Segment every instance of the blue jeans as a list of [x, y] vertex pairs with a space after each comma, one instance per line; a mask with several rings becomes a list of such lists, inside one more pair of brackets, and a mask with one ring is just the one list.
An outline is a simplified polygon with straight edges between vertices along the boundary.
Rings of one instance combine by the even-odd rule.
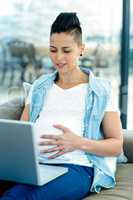
[[82, 199], [89, 194], [93, 178], [93, 168], [82, 166], [70, 164], [62, 164], [58, 166], [64, 166], [68, 167], [69, 171], [65, 174], [42, 186], [35, 186], [31, 185], [21, 184], [18, 183], [11, 188], [7, 191], [4, 194], [0, 199], [1, 200], [80, 200]]

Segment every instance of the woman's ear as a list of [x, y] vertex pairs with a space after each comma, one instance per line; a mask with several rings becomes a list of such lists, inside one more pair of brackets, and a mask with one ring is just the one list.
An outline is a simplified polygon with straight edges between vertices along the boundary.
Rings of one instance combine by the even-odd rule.
[[80, 56], [82, 56], [85, 50], [85, 44], [82, 44], [81, 47]]

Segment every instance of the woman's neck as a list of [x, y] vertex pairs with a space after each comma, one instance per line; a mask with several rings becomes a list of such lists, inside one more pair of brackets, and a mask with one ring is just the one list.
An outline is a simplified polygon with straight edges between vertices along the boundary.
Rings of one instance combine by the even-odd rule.
[[90, 77], [79, 69], [81, 68], [74, 68], [74, 69], [66, 73], [62, 74], [59, 73], [59, 78], [56, 83], [58, 85], [64, 88], [67, 88], [75, 86], [82, 83], [88, 83], [89, 78]]

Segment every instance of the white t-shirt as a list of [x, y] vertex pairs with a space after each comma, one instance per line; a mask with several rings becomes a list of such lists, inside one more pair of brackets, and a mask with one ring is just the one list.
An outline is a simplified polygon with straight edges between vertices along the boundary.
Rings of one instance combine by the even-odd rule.
[[[80, 136], [83, 136], [83, 121], [85, 105], [85, 98], [87, 90], [87, 83], [83, 83], [68, 89], [63, 89], [57, 85], [55, 84], [54, 84], [49, 92], [46, 100], [45, 101], [45, 106], [43, 107], [37, 120], [36, 119], [35, 127], [38, 137], [43, 134], [62, 134], [61, 130], [57, 129], [53, 127], [53, 124], [60, 124], [66, 126], [76, 134]], [[67, 153], [54, 159], [46, 159], [49, 158], [47, 157], [57, 152], [51, 153], [40, 154], [40, 159], [42, 162], [49, 163], [66, 163], [77, 164], [87, 166], [92, 166], [92, 163], [88, 160], [86, 155], [83, 151], [79, 150], [75, 150], [75, 151]], [[114, 105], [113, 95], [112, 94], [108, 104], [106, 108], [106, 111], [117, 111], [116, 107]], [[53, 146], [43, 146], [43, 148], [47, 149]], [[29, 103], [30, 99], [26, 102]]]

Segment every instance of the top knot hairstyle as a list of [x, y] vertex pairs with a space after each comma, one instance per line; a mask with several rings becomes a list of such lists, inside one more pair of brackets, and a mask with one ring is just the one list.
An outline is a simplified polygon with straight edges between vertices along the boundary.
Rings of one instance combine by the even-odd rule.
[[61, 33], [63, 32], [68, 33], [74, 36], [74, 40], [79, 44], [77, 45], [81, 45], [82, 43], [82, 31], [79, 20], [76, 14], [77, 13], [69, 12], [63, 12], [65, 13], [60, 13], [57, 17], [53, 23], [51, 27], [50, 36], [55, 33]]

